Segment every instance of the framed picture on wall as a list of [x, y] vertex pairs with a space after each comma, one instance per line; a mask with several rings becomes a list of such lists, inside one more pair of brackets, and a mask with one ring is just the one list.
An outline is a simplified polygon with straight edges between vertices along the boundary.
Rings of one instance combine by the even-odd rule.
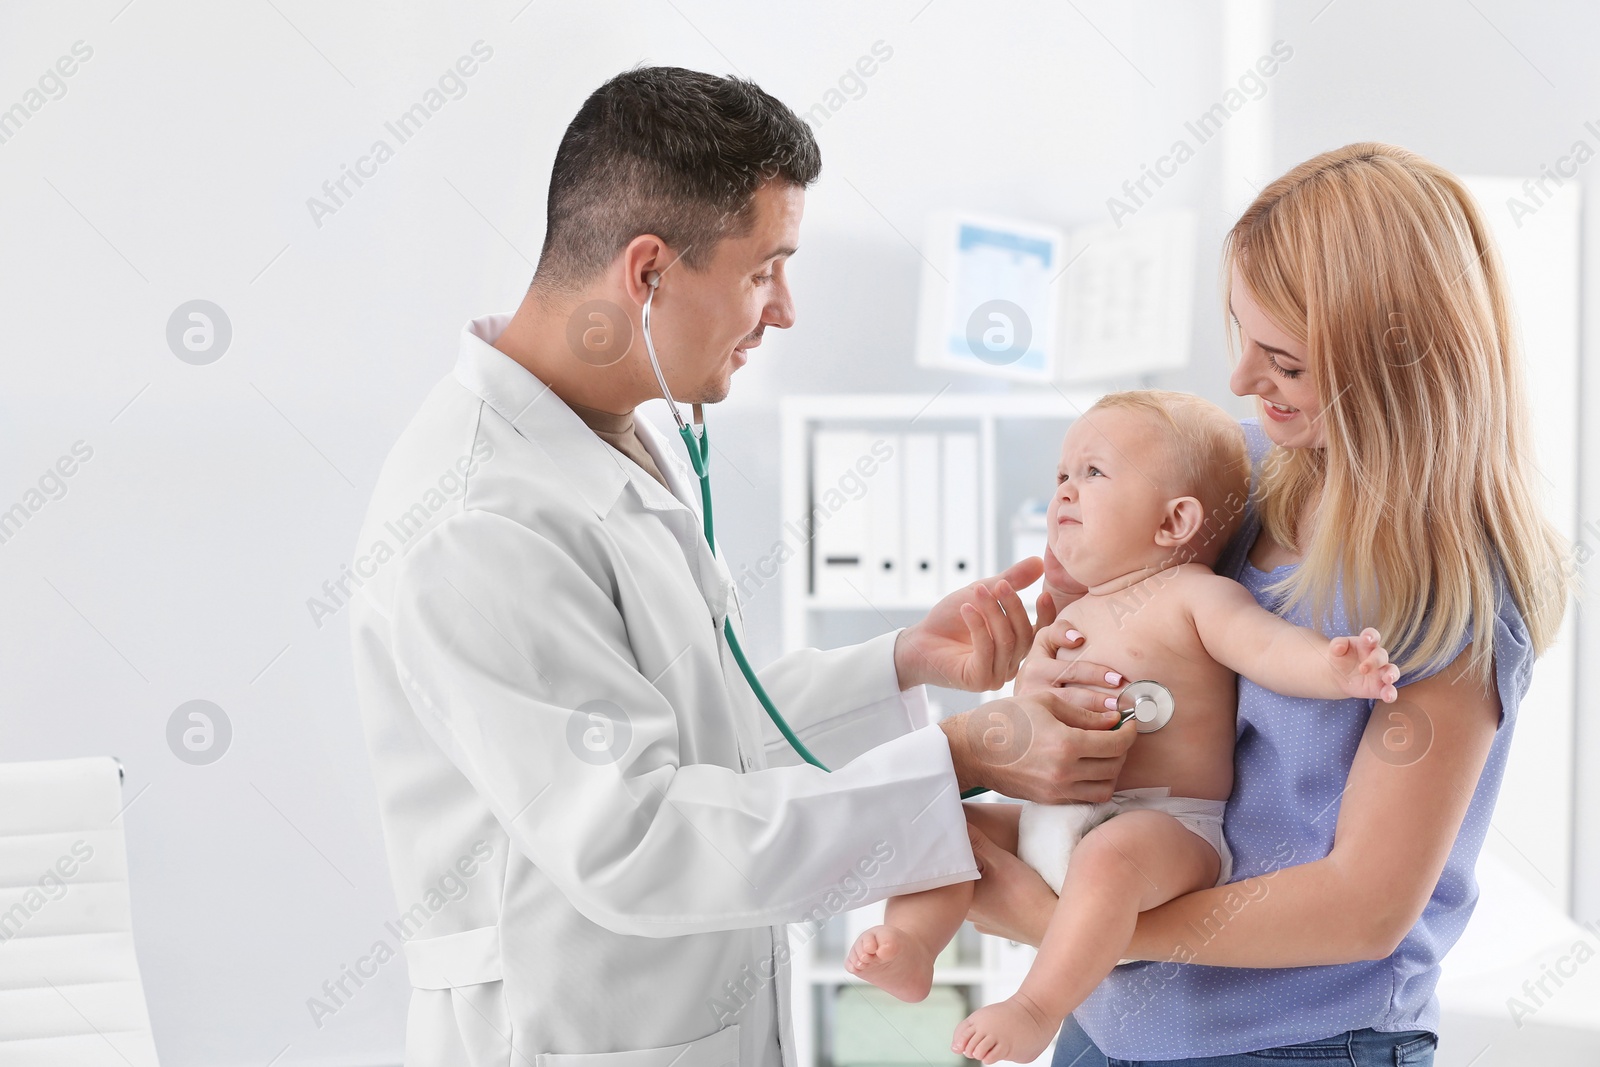
[[1075, 383], [1148, 374], [1185, 366], [1189, 360], [1196, 247], [1194, 214], [1184, 209], [1150, 214], [1128, 223], [1090, 225], [1068, 231], [1046, 224], [947, 211], [931, 217], [925, 235], [916, 361], [921, 366], [1041, 384]]

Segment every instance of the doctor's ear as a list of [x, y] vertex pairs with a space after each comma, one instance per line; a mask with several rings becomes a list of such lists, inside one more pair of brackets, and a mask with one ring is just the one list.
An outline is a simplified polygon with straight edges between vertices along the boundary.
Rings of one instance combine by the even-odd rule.
[[664, 241], [652, 234], [641, 234], [630, 241], [620, 252], [618, 260], [613, 261], [612, 269], [620, 268], [621, 274], [619, 280], [630, 299], [640, 304], [659, 291], [664, 274], [676, 257]]

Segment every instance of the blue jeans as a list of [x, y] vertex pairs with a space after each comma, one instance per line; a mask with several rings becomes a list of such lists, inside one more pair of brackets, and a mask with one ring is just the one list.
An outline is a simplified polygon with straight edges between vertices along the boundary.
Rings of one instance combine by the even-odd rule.
[[1057, 1039], [1052, 1067], [1137, 1067], [1163, 1065], [1167, 1067], [1266, 1067], [1274, 1063], [1286, 1067], [1296, 1064], [1308, 1067], [1315, 1063], [1341, 1067], [1432, 1067], [1438, 1037], [1430, 1031], [1380, 1032], [1369, 1028], [1351, 1031], [1308, 1043], [1223, 1056], [1153, 1061], [1137, 1061], [1107, 1058], [1069, 1015]]

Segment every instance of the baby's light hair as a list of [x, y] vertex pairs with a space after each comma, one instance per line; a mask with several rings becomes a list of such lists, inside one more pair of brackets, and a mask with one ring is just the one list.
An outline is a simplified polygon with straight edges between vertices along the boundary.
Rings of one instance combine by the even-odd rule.
[[1243, 430], [1238, 420], [1211, 401], [1195, 395], [1171, 390], [1141, 389], [1108, 393], [1093, 405], [1085, 417], [1092, 418], [1094, 410], [1125, 410], [1150, 415], [1164, 437], [1171, 481], [1166, 488], [1176, 496], [1192, 495], [1202, 503], [1205, 518], [1200, 532], [1179, 550], [1185, 560], [1213, 564], [1242, 520], [1249, 489], [1250, 463]]

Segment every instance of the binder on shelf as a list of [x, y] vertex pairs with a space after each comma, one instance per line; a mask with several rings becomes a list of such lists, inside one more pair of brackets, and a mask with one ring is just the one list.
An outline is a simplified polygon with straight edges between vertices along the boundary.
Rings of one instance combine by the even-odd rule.
[[980, 539], [978, 438], [974, 433], [952, 432], [943, 435], [942, 462], [942, 491], [943, 539], [941, 593], [948, 593], [978, 578]]
[[902, 521], [902, 482], [904, 439], [901, 434], [869, 434], [874, 457], [887, 456], [879, 461], [866, 481], [865, 496], [868, 551], [864, 593], [874, 603], [902, 601], [905, 596], [904, 567], [904, 541]]
[[905, 597], [911, 602], [932, 604], [945, 593], [940, 556], [941, 503], [939, 437], [933, 433], [907, 433], [904, 439], [902, 471], [905, 543]]
[[857, 431], [817, 431], [814, 436], [810, 512], [814, 524], [812, 540], [812, 592], [818, 599], [858, 602], [865, 589], [867, 546], [867, 511], [861, 489], [863, 482], [857, 461], [870, 456], [871, 434]]

